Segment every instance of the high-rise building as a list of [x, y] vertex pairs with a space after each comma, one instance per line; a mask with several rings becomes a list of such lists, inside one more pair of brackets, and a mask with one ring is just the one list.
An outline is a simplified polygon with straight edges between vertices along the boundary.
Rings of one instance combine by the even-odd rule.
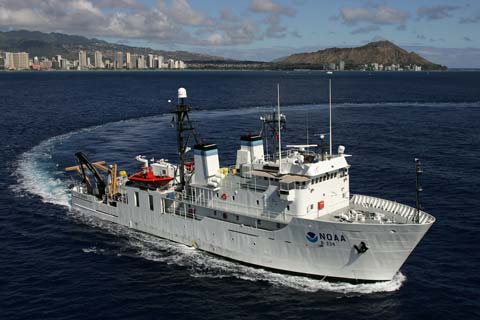
[[16, 53], [6, 52], [5, 55], [5, 69], [11, 69], [18, 70], [29, 69], [29, 54], [25, 52], [20, 52]]
[[159, 69], [163, 68], [164, 61], [164, 57], [162, 56], [158, 56], [158, 68], [161, 68]]
[[148, 68], [154, 68], [154, 55], [152, 54], [148, 54]]
[[339, 64], [339, 69], [340, 71], [344, 71], [345, 67], [345, 63], [342, 59]]
[[114, 61], [114, 67], [115, 69], [119, 69], [123, 68], [124, 63], [123, 62], [123, 52], [118, 52], [115, 54]]
[[139, 69], [144, 69], [146, 65], [145, 64], [145, 56], [143, 55], [138, 55], [137, 60], [136, 67]]
[[80, 50], [79, 53], [79, 63], [78, 65], [80, 69], [86, 69], [88, 66], [87, 59], [87, 55], [86, 51], [82, 50]]
[[132, 55], [128, 52], [126, 52], [126, 68], [128, 69], [132, 69], [133, 67], [131, 56]]
[[94, 58], [94, 67], [99, 69], [103, 69], [104, 68], [103, 57], [102, 52], [98, 51], [95, 51]]
[[60, 64], [60, 69], [67, 70], [69, 67], [69, 63], [67, 59], [62, 58], [59, 62]]
[[175, 60], [171, 59], [168, 59], [168, 68], [170, 69], [174, 69], [175, 67]]

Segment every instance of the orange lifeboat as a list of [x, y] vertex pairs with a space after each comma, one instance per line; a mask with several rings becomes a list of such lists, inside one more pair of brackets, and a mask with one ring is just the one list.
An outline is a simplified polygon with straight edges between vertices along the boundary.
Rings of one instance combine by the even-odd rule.
[[129, 177], [129, 180], [139, 183], [145, 184], [158, 187], [164, 186], [174, 179], [170, 176], [157, 176], [152, 172], [152, 168], [150, 167], [142, 167], [142, 171], [134, 174]]
[[[157, 176], [154, 172], [153, 168], [149, 164], [148, 160], [143, 156], [137, 156], [135, 159], [145, 164], [141, 167], [141, 171], [129, 176], [129, 180], [135, 182], [150, 186], [161, 187], [166, 185], [175, 178], [167, 174], [158, 175], [158, 170]], [[163, 164], [171, 166], [171, 165], [162, 160]], [[167, 173], [169, 170], [163, 170], [163, 173]], [[157, 163], [153, 165], [158, 165]]]

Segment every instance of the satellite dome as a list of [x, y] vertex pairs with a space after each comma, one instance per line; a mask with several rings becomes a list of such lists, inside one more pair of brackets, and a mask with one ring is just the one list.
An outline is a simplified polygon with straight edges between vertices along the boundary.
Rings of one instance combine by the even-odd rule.
[[185, 88], [182, 87], [178, 89], [178, 96], [179, 100], [181, 98], [187, 98], [187, 92]]

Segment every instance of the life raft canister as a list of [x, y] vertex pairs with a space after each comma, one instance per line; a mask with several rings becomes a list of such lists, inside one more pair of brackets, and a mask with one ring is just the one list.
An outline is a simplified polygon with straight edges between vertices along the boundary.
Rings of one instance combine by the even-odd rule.
[[227, 193], [223, 193], [221, 196], [222, 199], [225, 200], [229, 197], [228, 196]]
[[317, 209], [320, 210], [322, 210], [324, 207], [324, 201], [322, 200], [323, 201], [319, 201], [317, 205]]

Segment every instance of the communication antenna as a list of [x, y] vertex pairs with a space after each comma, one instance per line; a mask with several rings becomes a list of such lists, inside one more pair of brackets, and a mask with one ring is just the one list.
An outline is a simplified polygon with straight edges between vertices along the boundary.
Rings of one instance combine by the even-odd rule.
[[279, 162], [279, 175], [281, 172], [281, 163], [282, 159], [281, 152], [281, 124], [280, 105], [280, 90], [279, 83], [277, 83], [277, 111], [278, 131], [278, 142]]
[[[330, 156], [332, 156], [332, 139], [333, 141], [332, 132], [332, 105], [331, 86], [331, 77], [329, 77], [329, 145], [330, 147], [329, 152]], [[333, 73], [331, 72], [328, 74], [330, 75]]]
[[[309, 112], [307, 108], [306, 124], [306, 144], [309, 145]], [[308, 147], [307, 150], [308, 152]]]
[[415, 158], [416, 168], [416, 213], [414, 221], [415, 223], [419, 223], [420, 217], [421, 204], [420, 199], [420, 195], [423, 190], [420, 179], [423, 172], [419, 158]]

